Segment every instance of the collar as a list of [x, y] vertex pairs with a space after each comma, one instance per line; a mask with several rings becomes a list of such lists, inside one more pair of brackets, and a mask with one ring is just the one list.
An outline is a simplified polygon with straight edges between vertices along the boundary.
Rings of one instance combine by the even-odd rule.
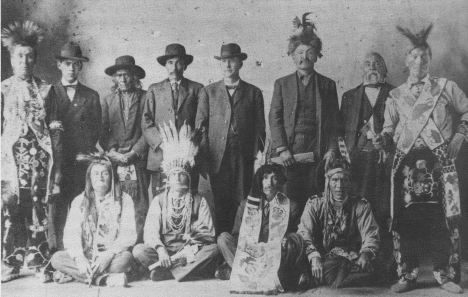
[[240, 79], [235, 82], [236, 83], [230, 84], [226, 83], [226, 82], [223, 78], [224, 83], [226, 87], [232, 87], [230, 88], [234, 87], [234, 88], [238, 87], [240, 80]]
[[315, 74], [315, 70], [312, 71], [309, 75], [301, 74], [298, 69], [296, 72], [296, 74], [299, 80], [302, 78], [308, 79], [312, 78]]
[[99, 207], [109, 200], [111, 197], [111, 191], [104, 196], [104, 197], [97, 195], [96, 191], [95, 193], [96, 205], [99, 210]]
[[418, 81], [410, 76], [409, 76], [407, 80], [407, 84], [408, 88], [410, 88], [414, 85], [422, 84], [426, 84], [429, 80], [429, 74], [427, 74], [424, 78], [419, 81]]
[[182, 78], [177, 81], [174, 79], [169, 78], [170, 83], [171, 87], [174, 83], [178, 83], [177, 84], [179, 87], [181, 83], [183, 78]]
[[76, 85], [78, 85], [78, 79], [77, 79], [72, 83], [70, 83], [66, 81], [62, 78], [61, 82], [63, 86]]

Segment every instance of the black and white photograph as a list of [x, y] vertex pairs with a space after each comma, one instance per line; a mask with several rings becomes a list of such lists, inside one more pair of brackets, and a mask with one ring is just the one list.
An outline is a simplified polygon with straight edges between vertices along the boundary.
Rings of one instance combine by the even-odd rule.
[[468, 2], [464, 0], [14, 0], [1, 0], [1, 294], [14, 297], [199, 296], [258, 296], [264, 295], [301, 296], [461, 296], [468, 293]]

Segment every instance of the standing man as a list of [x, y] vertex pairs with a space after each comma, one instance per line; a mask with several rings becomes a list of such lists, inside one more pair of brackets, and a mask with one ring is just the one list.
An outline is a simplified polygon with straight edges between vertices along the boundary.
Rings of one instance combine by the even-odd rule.
[[62, 73], [61, 81], [54, 85], [54, 88], [58, 103], [58, 120], [62, 121], [64, 130], [63, 141], [63, 178], [62, 182], [63, 192], [63, 199], [57, 200], [57, 216], [55, 220], [57, 236], [57, 247], [59, 250], [63, 249], [62, 237], [68, 208], [73, 199], [81, 193], [85, 187], [85, 181], [86, 165], [77, 162], [75, 157], [79, 154], [88, 154], [97, 150], [95, 146], [101, 134], [101, 107], [98, 93], [82, 84], [78, 81], [78, 77], [83, 67], [83, 62], [89, 61], [88, 57], [83, 57], [81, 47], [75, 42], [68, 42], [63, 46], [59, 55], [55, 55], [57, 62], [57, 66]]
[[[185, 123], [194, 128], [198, 102], [199, 92], [203, 85], [197, 82], [192, 81], [184, 77], [184, 72], [193, 61], [193, 56], [186, 54], [185, 47], [179, 44], [171, 44], [166, 47], [165, 55], [161, 56], [157, 58], [158, 63], [166, 68], [168, 74], [168, 78], [158, 83], [152, 84], [148, 90], [142, 121], [142, 129], [149, 146], [147, 169], [151, 171], [152, 189], [153, 198], [161, 193], [165, 188], [164, 180], [166, 177], [160, 166], [163, 159], [162, 149], [160, 147], [161, 141], [160, 134], [158, 130], [159, 125], [165, 122], [173, 121], [178, 129]], [[191, 178], [193, 191], [198, 189], [199, 175], [198, 170], [194, 167]]]
[[343, 121], [345, 142], [351, 158], [352, 168], [352, 180], [356, 186], [357, 194], [367, 199], [372, 207], [373, 213], [381, 231], [381, 247], [380, 252], [387, 263], [392, 257], [392, 239], [387, 226], [387, 222], [390, 217], [389, 188], [389, 175], [386, 171], [386, 155], [382, 147], [376, 143], [383, 127], [385, 103], [390, 91], [395, 87], [385, 82], [387, 71], [385, 62], [381, 55], [375, 52], [371, 52], [365, 55], [363, 66], [363, 83], [357, 87], [344, 93], [341, 105], [341, 117]]
[[[297, 67], [297, 71], [279, 79], [275, 82], [269, 118], [272, 142], [273, 153], [279, 155], [287, 169], [286, 173], [287, 179], [285, 190], [286, 196], [295, 201], [303, 208], [308, 198], [324, 189], [317, 189], [314, 183], [316, 170], [318, 162], [324, 158], [328, 160], [335, 156], [334, 150], [337, 145], [335, 124], [339, 108], [336, 86], [334, 81], [314, 71], [314, 65], [321, 56], [322, 43], [320, 38], [315, 33], [315, 25], [305, 19], [306, 13], [303, 18], [303, 26], [296, 17], [295, 23], [296, 27], [295, 34], [291, 36], [289, 40], [288, 53]], [[313, 153], [315, 162], [307, 163], [296, 163], [294, 155], [301, 153]]]
[[111, 88], [111, 94], [107, 96], [101, 101], [102, 111], [103, 134], [100, 140], [100, 144], [114, 163], [118, 165], [117, 170], [123, 191], [130, 195], [133, 199], [135, 210], [135, 216], [137, 235], [137, 243], [143, 242], [143, 229], [149, 205], [148, 193], [149, 181], [149, 175], [146, 168], [148, 146], [141, 129], [141, 122], [146, 96], [146, 91], [142, 90], [140, 79], [145, 78], [145, 71], [139, 66], [135, 64], [135, 59], [131, 56], [126, 55], [117, 58], [114, 65], [107, 68], [104, 73], [112, 77], [114, 84]]
[[[432, 28], [432, 25], [415, 34], [406, 29], [398, 28], [400, 32], [410, 39], [410, 44], [407, 49], [405, 63], [409, 70], [409, 78], [404, 84], [391, 91], [386, 104], [384, 125], [380, 142], [383, 146], [393, 141], [397, 145], [392, 170], [392, 186], [391, 201], [392, 229], [394, 237], [394, 253], [398, 266], [399, 282], [391, 287], [394, 292], [401, 293], [414, 289], [419, 269], [419, 259], [418, 254], [422, 252], [431, 253], [434, 266], [434, 275], [443, 290], [454, 293], [463, 293], [461, 287], [456, 284], [460, 281], [460, 271], [461, 251], [458, 221], [461, 214], [458, 176], [454, 165], [454, 161], [461, 147], [468, 137], [468, 98], [455, 83], [444, 78], [433, 77], [429, 73], [429, 68], [432, 57], [431, 47], [427, 44], [427, 38]], [[421, 242], [426, 242], [424, 251], [420, 251]]]
[[225, 79], [205, 87], [200, 93], [200, 102], [197, 113], [196, 126], [204, 128], [207, 136], [204, 149], [209, 168], [211, 185], [214, 196], [214, 202], [216, 210], [217, 233], [232, 232], [236, 211], [241, 201], [247, 197], [252, 183], [254, 159], [258, 150], [262, 150], [265, 137], [264, 105], [262, 93], [260, 89], [240, 79], [239, 72], [243, 65], [243, 61], [247, 58], [247, 54], [241, 52], [240, 46], [234, 43], [221, 45], [221, 56], [214, 56], [219, 60]]
[[12, 23], [1, 31], [2, 44], [9, 50], [13, 76], [1, 82], [1, 210], [2, 228], [1, 232], [2, 244], [2, 283], [18, 278], [20, 274], [20, 270], [26, 262], [27, 267], [38, 269], [46, 264], [48, 259], [47, 246], [55, 243], [54, 230], [53, 225], [48, 224], [53, 219], [54, 209], [53, 202], [60, 193], [60, 152], [57, 145], [60, 141], [62, 126], [60, 122], [48, 120], [55, 118], [52, 107], [55, 97], [51, 95], [51, 86], [33, 75], [38, 53], [37, 48], [44, 36], [44, 31], [31, 21]]

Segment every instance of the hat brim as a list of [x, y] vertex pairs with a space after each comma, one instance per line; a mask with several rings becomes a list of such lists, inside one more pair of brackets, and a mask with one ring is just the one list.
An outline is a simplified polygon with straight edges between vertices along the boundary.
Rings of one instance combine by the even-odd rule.
[[139, 78], [137, 79], [141, 79], [145, 78], [146, 74], [144, 70], [144, 69], [137, 65], [114, 65], [105, 69], [105, 73], [110, 76], [113, 76], [117, 70], [128, 69], [129, 69]]
[[69, 59], [72, 60], [85, 62], [89, 62], [89, 58], [85, 57], [68, 57], [59, 55], [55, 55], [55, 58], [61, 60]]
[[157, 60], [160, 65], [165, 66], [167, 61], [168, 60], [177, 57], [179, 57], [183, 59], [185, 63], [185, 67], [186, 66], [190, 65], [193, 61], [193, 56], [191, 55], [165, 55], [157, 57]]
[[214, 58], [218, 60], [230, 58], [239, 57], [241, 60], [242, 61], [246, 60], [248, 56], [246, 53], [241, 53], [237, 54], [224, 56], [214, 56]]

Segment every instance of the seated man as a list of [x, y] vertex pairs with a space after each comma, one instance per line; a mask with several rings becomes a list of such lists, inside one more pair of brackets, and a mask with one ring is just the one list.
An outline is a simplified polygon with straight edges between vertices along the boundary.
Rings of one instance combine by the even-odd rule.
[[[225, 261], [217, 270], [216, 277], [220, 279], [231, 279], [232, 291], [239, 293], [270, 293], [285, 290], [298, 289], [298, 281], [302, 273], [307, 271], [307, 266], [300, 267], [295, 263], [306, 263], [304, 244], [302, 238], [295, 233], [300, 217], [300, 210], [297, 203], [291, 200], [280, 191], [287, 180], [281, 166], [267, 164], [259, 168], [254, 175], [253, 185], [247, 200], [242, 201], [238, 209], [232, 234], [225, 232], [220, 234], [217, 241], [220, 250], [224, 257]], [[260, 276], [258, 268], [264, 262], [271, 263]], [[297, 261], [302, 256], [304, 261]], [[277, 279], [281, 285], [277, 286]]]
[[65, 251], [56, 252], [51, 259], [51, 265], [57, 270], [54, 274], [54, 280], [61, 283], [74, 279], [81, 282], [92, 283], [100, 285], [105, 283], [109, 286], [115, 285], [126, 286], [127, 281], [126, 274], [131, 268], [133, 258], [128, 249], [136, 243], [137, 236], [134, 215], [134, 207], [132, 198], [126, 193], [121, 191], [117, 175], [112, 168], [111, 162], [106, 157], [96, 157], [90, 156], [91, 162], [86, 173], [85, 191], [74, 199], [71, 206], [65, 227], [63, 240]]
[[171, 121], [169, 126], [158, 128], [162, 139], [163, 159], [163, 170], [168, 178], [168, 189], [156, 196], [151, 203], [144, 227], [144, 244], [137, 244], [133, 250], [134, 257], [142, 266], [147, 267], [151, 272], [150, 276], [153, 281], [157, 281], [174, 278], [178, 281], [183, 281], [195, 278], [211, 277], [214, 275], [215, 265], [218, 259], [218, 250], [215, 240], [215, 231], [209, 207], [205, 198], [193, 192], [191, 186], [190, 173], [198, 147], [197, 143], [201, 138], [201, 130], [191, 138], [191, 129], [189, 125], [183, 124], [179, 134], [174, 124]]
[[[298, 228], [298, 232], [304, 239], [306, 243], [306, 252], [311, 265], [313, 276], [316, 286], [323, 282], [336, 288], [346, 286], [361, 285], [363, 280], [370, 280], [372, 265], [371, 261], [375, 258], [375, 254], [378, 250], [380, 241], [379, 234], [379, 229], [372, 213], [370, 205], [365, 199], [351, 194], [349, 171], [349, 165], [344, 159], [338, 158], [332, 162], [325, 170], [326, 183], [324, 193], [319, 196], [314, 196], [309, 199], [304, 210]], [[360, 273], [350, 274], [352, 270]]]

